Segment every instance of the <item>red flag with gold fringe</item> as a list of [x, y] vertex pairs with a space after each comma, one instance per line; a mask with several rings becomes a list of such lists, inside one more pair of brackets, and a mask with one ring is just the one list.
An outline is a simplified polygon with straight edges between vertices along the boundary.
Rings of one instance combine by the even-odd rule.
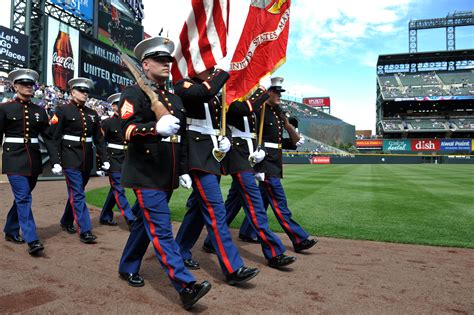
[[226, 99], [228, 104], [237, 99], [241, 100], [248, 96], [258, 85], [260, 78], [275, 71], [281, 65], [285, 62], [289, 32], [290, 20], [290, 8], [291, 0], [251, 0], [249, 12], [243, 30], [232, 59], [230, 71], [230, 78], [227, 82], [226, 87]]

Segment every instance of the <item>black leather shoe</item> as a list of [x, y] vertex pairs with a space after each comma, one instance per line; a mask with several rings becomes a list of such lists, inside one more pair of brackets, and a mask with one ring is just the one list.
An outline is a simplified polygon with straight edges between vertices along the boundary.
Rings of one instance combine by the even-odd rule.
[[117, 222], [116, 222], [113, 220], [101, 220], [99, 221], [101, 225], [116, 226], [118, 225]]
[[21, 235], [15, 235], [5, 234], [5, 240], [8, 241], [18, 244], [21, 244], [26, 243]]
[[140, 287], [144, 286], [144, 280], [142, 276], [141, 276], [137, 273], [129, 273], [119, 272], [120, 278], [126, 281], [131, 286], [136, 287]]
[[273, 268], [278, 268], [286, 266], [291, 264], [296, 261], [296, 257], [284, 255], [285, 254], [281, 254], [272, 258], [268, 261], [268, 265]]
[[38, 253], [45, 249], [44, 248], [43, 244], [38, 240], [28, 243], [29, 249], [28, 248], [28, 252], [31, 256], [32, 255], [40, 254]]
[[229, 285], [231, 285], [240, 284], [248, 281], [255, 277], [260, 271], [258, 268], [251, 268], [244, 266], [243, 266], [233, 273], [226, 276], [226, 279]]
[[238, 234], [240, 235], [238, 236], [240, 240], [245, 242], [252, 243], [259, 243], [257, 238], [248, 237], [248, 236], [242, 234]]
[[205, 243], [202, 248], [205, 252], [212, 254], [216, 254], [216, 252], [212, 246], [211, 244], [211, 246], [207, 246]]
[[305, 240], [299, 243], [294, 245], [295, 252], [299, 253], [300, 252], [304, 250], [306, 250], [314, 246], [318, 241], [317, 239], [305, 239]]
[[77, 231], [73, 224], [60, 224], [61, 228], [65, 231], [70, 234], [75, 234]]
[[208, 281], [204, 281], [199, 284], [195, 283], [186, 288], [180, 293], [180, 297], [183, 304], [184, 309], [188, 310], [189, 309], [200, 299], [209, 292], [212, 286], [211, 285]]
[[94, 243], [97, 238], [95, 235], [94, 235], [89, 231], [80, 234], [80, 241], [84, 243], [89, 244]]
[[195, 270], [200, 269], [200, 266], [198, 262], [193, 260], [194, 259], [186, 259], [182, 261], [184, 262], [184, 264], [187, 268], [191, 270]]

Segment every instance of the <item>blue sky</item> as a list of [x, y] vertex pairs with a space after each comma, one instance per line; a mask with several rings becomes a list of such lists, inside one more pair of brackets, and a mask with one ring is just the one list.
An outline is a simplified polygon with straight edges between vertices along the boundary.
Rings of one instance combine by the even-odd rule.
[[[376, 83], [375, 66], [379, 54], [408, 53], [408, 20], [443, 17], [455, 11], [474, 10], [474, 0], [335, 0], [325, 1], [303, 0], [293, 0], [287, 61], [275, 74], [285, 78], [284, 84], [290, 97], [331, 96], [331, 114], [349, 123], [355, 125], [357, 129], [375, 129], [375, 109]], [[172, 39], [176, 39], [188, 13], [188, 0], [143, 0], [145, 11], [144, 28], [150, 35], [156, 36], [162, 26]], [[229, 51], [232, 52], [239, 37], [250, 1], [246, 0], [231, 0]], [[418, 51], [445, 50], [445, 29], [420, 31], [418, 35]], [[474, 48], [474, 26], [456, 29], [456, 49]], [[9, 27], [9, 10], [0, 10], [0, 24]], [[0, 0], [2, 4], [10, 5], [10, 0]]]
[[[296, 1], [292, 3], [293, 9], [287, 63], [277, 72], [286, 78], [288, 90], [293, 91], [295, 96], [330, 96], [332, 108], [331, 113], [349, 123], [356, 125], [357, 129], [375, 129], [375, 107], [376, 85], [375, 65], [379, 54], [408, 53], [408, 20], [442, 17], [455, 11], [474, 10], [474, 0], [423, 0], [413, 1], [407, 0], [351, 1], [334, 0], [321, 2], [315, 1]], [[445, 50], [445, 29], [422, 31], [418, 32], [418, 51]], [[456, 29], [457, 49], [474, 48], [474, 26]]]

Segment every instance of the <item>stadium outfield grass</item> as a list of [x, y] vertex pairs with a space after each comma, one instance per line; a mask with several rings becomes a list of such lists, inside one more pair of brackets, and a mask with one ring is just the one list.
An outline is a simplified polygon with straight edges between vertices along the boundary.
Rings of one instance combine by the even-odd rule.
[[[300, 223], [311, 235], [341, 238], [430, 245], [474, 248], [474, 165], [433, 164], [391, 165], [286, 165], [282, 182], [295, 220]], [[190, 192], [181, 188], [174, 192], [170, 205], [173, 221], [181, 221], [185, 212], [185, 202]], [[87, 202], [97, 207], [101, 207], [109, 188], [105, 187], [87, 192]], [[269, 207], [270, 227], [275, 231], [282, 232], [281, 228]], [[231, 177], [224, 176], [221, 185], [225, 197], [229, 188]], [[242, 211], [230, 227], [238, 228], [243, 218]], [[135, 199], [132, 191], [127, 191], [127, 198], [133, 203]]]

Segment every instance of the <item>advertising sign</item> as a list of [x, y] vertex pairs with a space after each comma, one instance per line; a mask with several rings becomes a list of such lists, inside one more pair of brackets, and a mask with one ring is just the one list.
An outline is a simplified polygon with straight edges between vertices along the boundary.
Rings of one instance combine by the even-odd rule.
[[442, 138], [440, 147], [442, 151], [471, 151], [471, 139], [443, 139]]
[[411, 145], [410, 140], [400, 140], [392, 139], [390, 140], [384, 140], [383, 143], [383, 150], [384, 152], [391, 151], [410, 151], [411, 149]]
[[50, 0], [50, 2], [56, 5], [61, 7], [67, 11], [80, 18], [87, 22], [92, 23], [93, 19], [94, 5], [94, 0]]
[[381, 148], [383, 145], [383, 140], [381, 139], [365, 139], [361, 140], [356, 140], [356, 147], [359, 148]]
[[58, 87], [64, 91], [68, 89], [67, 82], [78, 75], [79, 53], [79, 31], [53, 18], [48, 17], [47, 50], [46, 58], [47, 62], [46, 71], [47, 75], [46, 79], [47, 85], [53, 85]]
[[114, 5], [110, 5], [107, 10], [102, 6], [98, 14], [98, 39], [108, 45], [112, 46], [112, 40], [129, 55], [134, 56], [133, 50], [137, 43], [143, 39], [143, 27], [128, 20], [120, 17], [123, 15]]
[[81, 34], [80, 47], [80, 54], [81, 66], [79, 70], [79, 75], [90, 79], [94, 82], [94, 86], [90, 94], [92, 97], [104, 99], [112, 94], [120, 92], [127, 86], [135, 83], [134, 78], [123, 63], [117, 50], [85, 35]]
[[330, 107], [330, 98], [328, 97], [311, 97], [307, 98], [303, 98], [303, 103], [309, 106], [314, 107]]
[[331, 157], [329, 156], [313, 156], [310, 160], [310, 164], [331, 164]]
[[19, 64], [23, 65], [27, 65], [29, 60], [29, 37], [27, 36], [0, 25], [0, 60], [5, 60], [13, 62]]
[[442, 142], [438, 139], [414, 139], [412, 140], [411, 141], [411, 150], [414, 151], [439, 151], [440, 149], [440, 142]]

